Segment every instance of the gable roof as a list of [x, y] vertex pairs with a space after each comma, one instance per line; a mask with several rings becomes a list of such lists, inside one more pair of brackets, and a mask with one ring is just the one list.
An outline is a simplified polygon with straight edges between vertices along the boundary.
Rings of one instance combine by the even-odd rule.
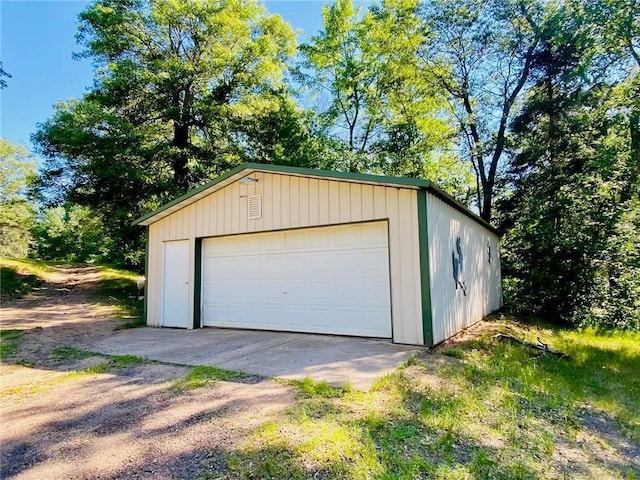
[[472, 212], [465, 206], [443, 191], [433, 183], [424, 179], [404, 177], [397, 177], [306, 168], [268, 164], [243, 163], [220, 176], [192, 190], [151, 212], [135, 220], [132, 225], [147, 226], [231, 184], [255, 172], [276, 173], [297, 176], [326, 179], [394, 187], [427, 190], [434, 194], [461, 212], [495, 233], [499, 234], [490, 224]]

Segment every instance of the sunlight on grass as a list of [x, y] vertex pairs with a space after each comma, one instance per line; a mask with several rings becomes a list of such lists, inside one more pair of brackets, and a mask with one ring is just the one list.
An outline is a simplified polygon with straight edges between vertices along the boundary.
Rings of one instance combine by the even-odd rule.
[[[514, 479], [561, 477], [614, 478], [634, 478], [633, 466], [603, 458], [601, 452], [606, 449], [613, 450], [609, 429], [603, 437], [592, 429], [584, 441], [585, 419], [595, 415], [624, 442], [638, 442], [638, 373], [640, 369], [640, 334], [567, 331], [559, 328], [496, 321], [491, 325], [519, 338], [535, 342], [538, 336], [552, 347], [570, 354], [570, 358], [561, 358], [495, 338], [495, 327], [488, 333], [440, 348], [455, 358], [436, 362], [432, 354], [417, 359], [378, 381], [369, 392], [343, 391], [309, 380], [288, 383], [299, 389], [295, 402], [286, 412], [264, 424], [237, 450], [225, 455], [225, 478], [363, 478], [391, 479], [436, 478], [448, 479], [491, 478]], [[220, 478], [215, 470], [202, 478]], [[566, 464], [566, 455], [575, 457], [573, 463]]]
[[74, 347], [68, 346], [61, 346], [53, 349], [52, 354], [52, 359], [59, 361], [74, 360], [91, 357], [96, 355], [94, 353], [78, 349]]
[[122, 320], [122, 324], [115, 328], [120, 329], [137, 328], [145, 325], [144, 314], [144, 302], [135, 298], [138, 293], [136, 282], [141, 275], [138, 273], [105, 266], [100, 266], [100, 282], [97, 290], [92, 297], [101, 303], [115, 307], [117, 310], [116, 316]]
[[246, 378], [246, 374], [240, 372], [220, 369], [212, 366], [198, 366], [193, 368], [186, 376], [175, 381], [173, 389], [177, 394], [185, 391], [204, 387], [212, 384], [218, 381], [223, 381], [236, 380]]
[[309, 377], [306, 377], [302, 380], [287, 380], [282, 383], [289, 384], [297, 388], [302, 393], [309, 397], [318, 397], [331, 398], [344, 396], [344, 395], [352, 390], [349, 384], [344, 385], [340, 387], [335, 387], [328, 385], [326, 381], [317, 382]]
[[29, 384], [3, 389], [0, 393], [0, 398], [20, 397], [47, 393], [62, 385], [90, 377], [100, 374], [107, 373], [110, 367], [108, 363], [99, 363], [81, 370], [75, 370], [59, 374], [52, 378], [48, 378]]
[[47, 261], [32, 259], [20, 259], [4, 257], [0, 257], [0, 268], [10, 268], [17, 271], [19, 273], [26, 275], [35, 275], [41, 277], [45, 277], [47, 274], [52, 272], [54, 266], [60, 262]]
[[52, 263], [42, 261], [27, 259], [16, 259], [0, 257], [0, 294], [3, 301], [18, 298], [28, 293], [34, 288], [42, 284], [52, 269]]
[[106, 359], [105, 365], [109, 368], [114, 369], [122, 369], [130, 366], [153, 362], [146, 360], [145, 358], [133, 355], [107, 355], [99, 353], [82, 350], [71, 346], [61, 346], [53, 349], [52, 354], [52, 359], [59, 361], [72, 361], [94, 357], [101, 357]]

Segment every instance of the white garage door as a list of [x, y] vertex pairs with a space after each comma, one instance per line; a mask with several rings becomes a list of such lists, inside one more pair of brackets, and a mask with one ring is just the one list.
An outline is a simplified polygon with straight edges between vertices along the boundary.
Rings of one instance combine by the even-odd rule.
[[204, 326], [210, 326], [308, 332], [391, 338], [391, 317], [387, 223], [377, 222], [212, 238], [203, 240], [202, 251], [202, 320]]

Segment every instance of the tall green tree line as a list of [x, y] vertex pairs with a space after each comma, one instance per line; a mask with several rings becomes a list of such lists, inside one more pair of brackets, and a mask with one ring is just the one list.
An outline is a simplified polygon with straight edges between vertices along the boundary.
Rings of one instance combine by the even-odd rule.
[[640, 174], [639, 11], [637, 0], [487, 0], [383, 0], [357, 9], [350, 0], [337, 0], [323, 8], [323, 29], [298, 47], [291, 27], [252, 0], [97, 0], [81, 14], [78, 37], [83, 56], [92, 58], [96, 67], [95, 83], [84, 97], [61, 104], [33, 137], [40, 152], [50, 160], [40, 174], [42, 200], [88, 207], [113, 235], [108, 249], [113, 260], [133, 264], [141, 262], [141, 232], [129, 225], [137, 216], [241, 162], [250, 161], [424, 177], [434, 181], [505, 231], [504, 260], [507, 299], [521, 312], [560, 321], [637, 326], [638, 258], [638, 179]]
[[640, 224], [638, 135], [640, 106], [640, 64], [638, 55], [640, 15], [637, 9], [620, 8], [620, 3], [595, 1], [558, 4], [549, 8], [539, 47], [532, 62], [533, 83], [524, 106], [513, 125], [513, 137], [517, 145], [510, 165], [513, 190], [508, 192], [501, 206], [505, 232], [505, 273], [508, 279], [507, 290], [512, 306], [521, 312], [576, 325], [590, 324], [640, 329]]

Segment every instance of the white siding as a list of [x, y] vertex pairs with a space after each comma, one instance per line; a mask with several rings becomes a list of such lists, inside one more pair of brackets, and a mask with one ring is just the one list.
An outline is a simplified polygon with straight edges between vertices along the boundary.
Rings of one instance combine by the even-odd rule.
[[[162, 264], [162, 242], [186, 238], [190, 240], [190, 279], [195, 277], [195, 238], [336, 224], [388, 219], [393, 339], [396, 343], [423, 344], [418, 238], [417, 190], [411, 189], [305, 177], [275, 173], [255, 172], [250, 175], [260, 181], [247, 185], [235, 182], [154, 223], [149, 225], [148, 306], [147, 320], [149, 325], [159, 326]], [[247, 195], [262, 195], [263, 216], [256, 220], [247, 220]], [[194, 298], [194, 284], [190, 282], [190, 298]], [[189, 316], [193, 319], [193, 305], [189, 304]]]
[[[427, 208], [430, 272], [430, 283], [433, 325], [433, 341], [438, 344], [502, 306], [502, 297], [499, 246], [499, 237], [469, 217], [429, 192], [427, 198]], [[453, 254], [457, 257], [456, 246], [456, 239], [460, 237], [463, 256], [459, 279], [466, 284], [466, 296], [459, 285], [457, 289], [453, 273]], [[488, 244], [491, 250], [491, 262], [489, 262]]]

